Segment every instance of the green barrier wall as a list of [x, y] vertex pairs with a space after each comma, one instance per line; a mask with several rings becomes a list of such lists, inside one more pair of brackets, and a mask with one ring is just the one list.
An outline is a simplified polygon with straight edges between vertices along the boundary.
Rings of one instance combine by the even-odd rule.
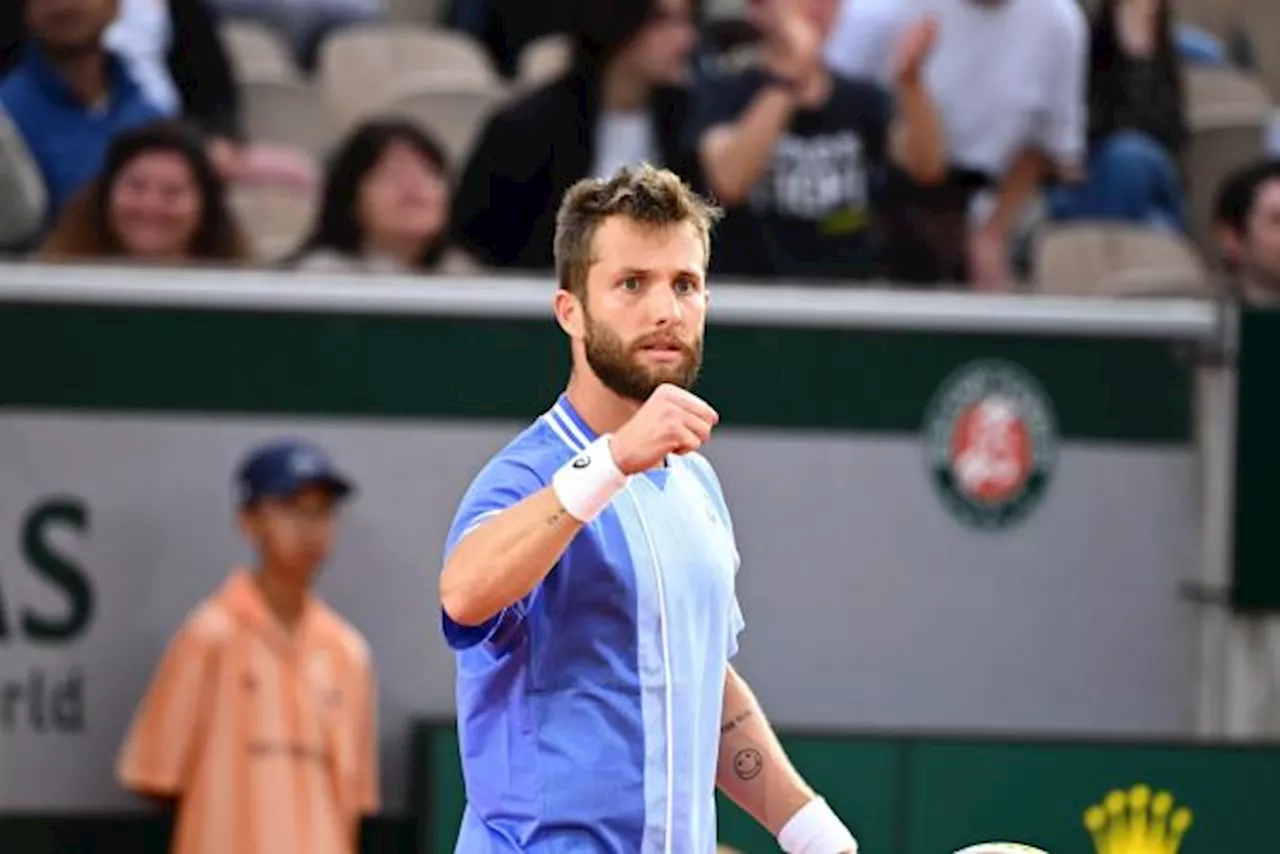
[[1280, 311], [1247, 308], [1242, 311], [1239, 363], [1235, 521], [1234, 604], [1244, 611], [1280, 611], [1280, 542], [1275, 535], [1275, 512], [1280, 503], [1280, 397], [1276, 391], [1276, 371], [1280, 361]]
[[[890, 741], [851, 742], [820, 738], [795, 738], [788, 740], [788, 748], [794, 761], [840, 814], [856, 824], [863, 848], [869, 852], [889, 852], [902, 850], [895, 785], [884, 785], [898, 776], [898, 746]], [[416, 756], [424, 770], [414, 789], [424, 808], [422, 854], [452, 852], [465, 799], [459, 763], [456, 733], [452, 725], [426, 726], [419, 729], [414, 742], [421, 747]], [[721, 798], [720, 813], [721, 839], [749, 852], [778, 850], [769, 835], [731, 803]]]
[[[1153, 744], [791, 735], [782, 739], [797, 766], [851, 825], [867, 854], [947, 854], [974, 842], [1004, 839], [1038, 845], [1054, 854], [1272, 854], [1280, 850], [1276, 819], [1280, 806], [1280, 747], [1236, 747]], [[418, 793], [425, 805], [422, 854], [451, 853], [464, 800], [453, 724], [423, 725], [417, 736], [423, 772]], [[720, 840], [748, 854], [777, 852], [776, 843], [737, 808], [721, 799]]]
[[[0, 406], [48, 409], [131, 411], [329, 414], [404, 417], [526, 417], [543, 410], [561, 389], [567, 366], [563, 333], [547, 320], [346, 316], [58, 305], [7, 307], [0, 315], [0, 362], [25, 368], [0, 374]], [[1185, 443], [1191, 435], [1191, 375], [1173, 347], [1161, 341], [1070, 337], [725, 326], [708, 335], [702, 394], [714, 402], [727, 422], [745, 426], [915, 433], [930, 397], [957, 366], [974, 359], [996, 357], [1015, 362], [1038, 377], [1056, 406], [1063, 438], [1158, 443]]]

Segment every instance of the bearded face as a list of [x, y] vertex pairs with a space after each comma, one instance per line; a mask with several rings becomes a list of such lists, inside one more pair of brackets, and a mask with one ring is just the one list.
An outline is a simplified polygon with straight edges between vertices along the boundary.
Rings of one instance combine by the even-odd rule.
[[577, 326], [578, 367], [592, 372], [602, 385], [621, 399], [642, 403], [663, 383], [690, 389], [696, 381], [702, 361], [703, 339], [709, 296], [705, 281], [707, 249], [705, 235], [692, 220], [659, 226], [615, 214], [597, 226], [592, 240], [591, 257], [584, 288], [561, 290], [556, 296], [568, 330], [570, 323]]
[[630, 341], [624, 340], [613, 328], [595, 318], [584, 308], [586, 326], [584, 349], [588, 364], [604, 385], [619, 396], [638, 402], [644, 402], [658, 386], [668, 383], [690, 390], [695, 383], [702, 364], [703, 342], [701, 335], [682, 339], [675, 331], [660, 331], [646, 334]]

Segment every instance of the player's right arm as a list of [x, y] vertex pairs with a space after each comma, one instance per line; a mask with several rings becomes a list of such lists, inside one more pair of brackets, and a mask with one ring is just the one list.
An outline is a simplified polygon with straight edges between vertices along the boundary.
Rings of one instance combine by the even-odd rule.
[[711, 407], [687, 391], [666, 384], [655, 391], [630, 420], [612, 436], [603, 436], [557, 471], [550, 484], [517, 498], [521, 489], [505, 486], [510, 505], [485, 509], [458, 535], [446, 558], [439, 584], [441, 603], [447, 618], [460, 627], [482, 627], [531, 593], [551, 571], [579, 530], [607, 505], [610, 499], [625, 486], [627, 476], [653, 468], [671, 453], [688, 453], [702, 446], [719, 417]]
[[439, 587], [442, 606], [450, 619], [462, 626], [479, 626], [532, 591], [550, 571], [584, 523], [569, 515], [551, 487], [546, 487], [493, 516], [462, 538], [446, 560]]

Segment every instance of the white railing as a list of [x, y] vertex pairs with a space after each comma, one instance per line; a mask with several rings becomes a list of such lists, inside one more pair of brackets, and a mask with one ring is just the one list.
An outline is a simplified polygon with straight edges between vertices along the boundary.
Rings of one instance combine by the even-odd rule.
[[[275, 271], [181, 270], [0, 264], [0, 303], [31, 302], [372, 314], [409, 314], [549, 318], [553, 284], [550, 277], [405, 277], [322, 275]], [[725, 324], [1043, 334], [1060, 333], [1095, 336], [1168, 339], [1208, 344], [1220, 340], [1220, 308], [1212, 301], [1190, 299], [1131, 299], [1056, 297], [897, 290], [884, 287], [805, 286], [773, 284], [714, 284], [711, 322]]]

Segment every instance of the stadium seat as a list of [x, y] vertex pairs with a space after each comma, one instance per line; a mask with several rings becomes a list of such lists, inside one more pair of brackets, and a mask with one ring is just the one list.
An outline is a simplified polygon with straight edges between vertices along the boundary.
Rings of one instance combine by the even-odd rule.
[[1215, 245], [1212, 227], [1213, 207], [1218, 189], [1227, 176], [1236, 169], [1263, 156], [1265, 125], [1258, 117], [1247, 112], [1240, 112], [1233, 116], [1224, 114], [1219, 116], [1217, 125], [1193, 127], [1188, 152], [1185, 159], [1189, 181], [1189, 201], [1192, 234], [1203, 252], [1212, 253]]
[[517, 67], [517, 86], [526, 90], [535, 88], [559, 76], [568, 70], [572, 59], [572, 46], [567, 36], [557, 34], [540, 37], [524, 47], [519, 56]]
[[233, 75], [238, 82], [257, 81], [300, 81], [301, 75], [284, 42], [270, 29], [264, 25], [240, 20], [229, 20], [219, 26], [220, 36], [232, 66]]
[[1265, 110], [1271, 107], [1271, 95], [1260, 79], [1246, 72], [1225, 67], [1192, 66], [1184, 70], [1186, 90], [1185, 95], [1189, 121], [1193, 124], [1212, 118], [1216, 111], [1241, 107], [1251, 107]]
[[438, 24], [448, 0], [384, 0], [384, 7], [392, 21], [403, 23], [434, 25]]
[[1266, 129], [1272, 109], [1265, 87], [1256, 78], [1241, 72], [1223, 68], [1195, 67], [1186, 70], [1187, 119], [1191, 134], [1185, 164], [1189, 179], [1192, 232], [1202, 251], [1212, 256], [1215, 250], [1212, 228], [1212, 206], [1221, 181], [1233, 170], [1263, 155]]
[[257, 259], [266, 262], [277, 261], [296, 250], [312, 226], [317, 199], [311, 192], [267, 186], [235, 185], [230, 189], [228, 201], [244, 232], [252, 242]]
[[[1211, 33], [1226, 42], [1230, 42], [1240, 24], [1240, 5], [1251, 0], [1175, 0], [1174, 8], [1180, 21], [1194, 25]], [[1261, 2], [1270, 2], [1273, 0], [1261, 0]]]
[[501, 80], [484, 49], [471, 38], [456, 33], [424, 27], [399, 25], [362, 25], [346, 28], [332, 35], [321, 48], [319, 70], [322, 92], [339, 122], [346, 126], [375, 111], [392, 97], [392, 91], [407, 77], [418, 79], [438, 77], [451, 81], [468, 81], [476, 85], [501, 85]]
[[240, 85], [240, 94], [247, 135], [250, 140], [296, 146], [316, 157], [323, 157], [335, 141], [336, 129], [328, 107], [315, 87], [304, 82], [284, 81], [250, 80]]
[[392, 94], [380, 112], [407, 117], [432, 133], [444, 147], [455, 171], [459, 170], [466, 159], [487, 116], [507, 99], [507, 92], [503, 87], [464, 79], [448, 79], [430, 75], [423, 77], [412, 76], [404, 78], [395, 86]]
[[1060, 224], [1048, 227], [1037, 237], [1033, 260], [1033, 290], [1041, 294], [1095, 296], [1151, 296], [1164, 295], [1203, 296], [1212, 292], [1211, 276], [1202, 259], [1190, 241], [1160, 230], [1109, 222]]
[[1280, 99], [1280, 4], [1275, 0], [1246, 0], [1240, 14], [1244, 31], [1250, 35], [1249, 41], [1261, 80], [1267, 88], [1273, 100]]

